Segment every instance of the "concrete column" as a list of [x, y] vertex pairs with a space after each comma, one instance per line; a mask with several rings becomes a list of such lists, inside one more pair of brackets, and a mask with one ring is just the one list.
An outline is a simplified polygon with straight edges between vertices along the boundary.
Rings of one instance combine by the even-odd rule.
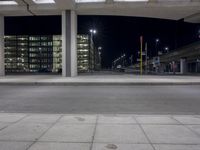
[[181, 74], [185, 74], [187, 71], [186, 59], [182, 58], [181, 60], [180, 58], [180, 72]]
[[4, 76], [5, 75], [5, 71], [4, 58], [4, 17], [2, 16], [0, 16], [0, 76]]
[[71, 10], [66, 10], [62, 12], [62, 76], [67, 77], [72, 77], [77, 75], [77, 19], [76, 12]]

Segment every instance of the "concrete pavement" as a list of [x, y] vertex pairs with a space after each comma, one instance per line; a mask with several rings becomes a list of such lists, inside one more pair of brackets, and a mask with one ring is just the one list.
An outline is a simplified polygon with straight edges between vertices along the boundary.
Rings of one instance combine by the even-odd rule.
[[52, 114], [56, 113], [95, 114], [95, 113], [100, 114], [145, 114], [200, 114], [200, 85], [164, 86], [96, 86], [28, 86], [16, 86], [0, 86], [0, 112], [14, 112], [22, 113], [20, 112], [31, 113], [47, 113]]
[[[199, 97], [200, 85], [200, 81], [199, 77], [189, 76], [151, 76], [115, 75], [99, 76], [82, 76], [71, 78], [63, 78], [59, 76], [8, 76], [0, 78], [0, 150], [200, 150], [200, 101]], [[114, 86], [103, 86], [105, 85], [116, 85]], [[155, 86], [146, 86], [148, 85], [157, 85]]]
[[75, 77], [62, 77], [58, 75], [14, 75], [16, 76], [11, 75], [3, 77], [0, 77], [0, 85], [85, 85], [83, 86], [90, 85], [200, 85], [200, 76], [186, 76], [174, 75], [176, 76], [170, 75], [165, 75], [161, 76], [157, 75], [144, 75], [144, 76], [125, 74], [113, 74], [111, 75], [107, 74], [103, 74], [101, 75], [82, 75]]
[[76, 115], [70, 114], [35, 114], [7, 113], [0, 113], [0, 150], [200, 150], [200, 115], [136, 115], [132, 114], [126, 115], [99, 115], [95, 114], [91, 115], [77, 114]]

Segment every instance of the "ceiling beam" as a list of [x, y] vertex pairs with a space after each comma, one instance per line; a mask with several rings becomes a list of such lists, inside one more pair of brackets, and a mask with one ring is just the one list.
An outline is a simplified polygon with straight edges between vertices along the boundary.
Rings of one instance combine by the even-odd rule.
[[18, 5], [27, 5], [21, 0], [14, 0], [16, 1]]
[[200, 11], [196, 13], [191, 15], [184, 18], [184, 21], [189, 22], [196, 23], [200, 23]]
[[76, 6], [75, 0], [55, 0], [55, 4], [57, 7], [57, 8], [62, 10], [69, 9], [75, 10]]

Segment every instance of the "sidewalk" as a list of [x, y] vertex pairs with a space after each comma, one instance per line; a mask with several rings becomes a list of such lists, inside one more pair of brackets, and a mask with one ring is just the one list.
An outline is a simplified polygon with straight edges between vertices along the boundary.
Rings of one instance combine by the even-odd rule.
[[200, 85], [200, 76], [181, 76], [175, 75], [177, 76], [173, 76], [167, 75], [169, 76], [147, 75], [142, 76], [136, 75], [130, 75], [124, 74], [126, 75], [85, 75], [74, 77], [64, 77], [56, 75], [21, 75], [11, 76], [0, 77], [0, 85], [81, 85], [85, 86], [90, 85]]
[[200, 116], [160, 115], [86, 115], [58, 114], [14, 114], [0, 113], [0, 150], [200, 150]]

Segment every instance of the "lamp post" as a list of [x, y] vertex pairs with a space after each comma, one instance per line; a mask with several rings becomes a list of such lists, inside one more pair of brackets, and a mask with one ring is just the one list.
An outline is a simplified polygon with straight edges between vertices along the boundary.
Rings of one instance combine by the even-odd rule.
[[92, 66], [92, 65], [91, 62], [92, 64], [91, 57], [91, 50], [93, 41], [92, 43], [93, 39], [93, 37], [97, 32], [97, 30], [95, 29], [91, 29], [89, 30], [90, 34], [90, 40], [89, 44], [90, 42], [89, 49], [89, 69], [91, 72]]
[[155, 47], [157, 55], [159, 55], [158, 44], [159, 46], [160, 39], [158, 37], [155, 41]]
[[169, 47], [165, 47], [164, 49], [168, 54], [169, 50]]
[[100, 45], [97, 49], [97, 53], [96, 57], [97, 57], [96, 63], [98, 63], [98, 68], [101, 69], [101, 55], [102, 47]]

